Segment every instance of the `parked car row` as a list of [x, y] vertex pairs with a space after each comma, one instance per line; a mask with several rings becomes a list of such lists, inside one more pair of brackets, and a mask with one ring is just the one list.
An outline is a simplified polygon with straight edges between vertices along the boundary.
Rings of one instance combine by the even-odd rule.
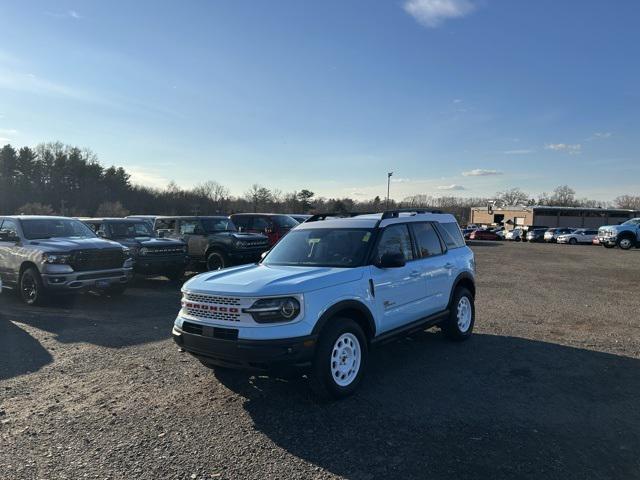
[[506, 232], [504, 227], [482, 228], [475, 226], [463, 229], [464, 240], [485, 240], [494, 241], [505, 240], [519, 242], [523, 241], [532, 242], [542, 242], [574, 245], [583, 244], [603, 245], [608, 248], [618, 247], [622, 249], [629, 249], [635, 247], [640, 248], [640, 218], [635, 218], [618, 225], [600, 227], [599, 229], [591, 228], [574, 228], [562, 227], [558, 228], [536, 227], [523, 228], [517, 227]]
[[[133, 275], [163, 275], [176, 282], [182, 278], [186, 269], [203, 270], [217, 270], [231, 266], [257, 262], [263, 254], [299, 223], [290, 216], [278, 214], [235, 214], [230, 217], [222, 216], [132, 216], [125, 218], [73, 218], [49, 216], [0, 216], [0, 285], [16, 288], [24, 302], [28, 304], [42, 304], [51, 293], [70, 293], [87, 290], [116, 294], [124, 292]], [[242, 225], [239, 229], [234, 222], [234, 217]], [[303, 221], [309, 216], [300, 216]]]

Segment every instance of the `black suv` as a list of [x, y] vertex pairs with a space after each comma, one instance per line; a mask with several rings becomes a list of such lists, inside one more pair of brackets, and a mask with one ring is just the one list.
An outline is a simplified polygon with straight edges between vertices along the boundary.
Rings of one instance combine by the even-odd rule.
[[263, 235], [239, 232], [231, 219], [223, 216], [178, 216], [174, 217], [156, 217], [154, 225], [154, 229], [160, 236], [182, 240], [187, 244], [188, 253], [193, 263], [197, 265], [204, 265], [207, 270], [217, 270], [229, 266], [257, 262], [260, 258], [262, 253], [269, 249], [269, 242], [267, 237]]
[[145, 219], [100, 218], [82, 219], [82, 221], [100, 237], [115, 241], [128, 248], [135, 262], [133, 272], [144, 275], [162, 275], [176, 281], [183, 277], [184, 271], [189, 261], [186, 244], [181, 241], [166, 238], [157, 238], [151, 224]]

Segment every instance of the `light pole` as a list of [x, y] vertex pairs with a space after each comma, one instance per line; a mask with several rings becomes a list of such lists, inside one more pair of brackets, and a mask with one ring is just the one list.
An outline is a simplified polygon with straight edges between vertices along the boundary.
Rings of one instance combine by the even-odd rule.
[[386, 209], [388, 210], [389, 208], [390, 190], [390, 180], [393, 174], [393, 172], [388, 172], [387, 174], [388, 178], [387, 187]]

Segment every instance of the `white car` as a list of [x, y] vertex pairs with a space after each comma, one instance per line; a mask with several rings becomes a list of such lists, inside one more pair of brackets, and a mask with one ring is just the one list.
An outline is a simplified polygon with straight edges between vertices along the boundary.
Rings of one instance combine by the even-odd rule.
[[506, 241], [507, 240], [519, 242], [523, 240], [524, 236], [524, 231], [520, 228], [516, 228], [512, 230], [507, 232], [506, 233], [504, 237]]
[[557, 237], [557, 243], [569, 244], [573, 245], [582, 244], [591, 244], [596, 236], [597, 238], [598, 230], [578, 229], [571, 233], [561, 235]]

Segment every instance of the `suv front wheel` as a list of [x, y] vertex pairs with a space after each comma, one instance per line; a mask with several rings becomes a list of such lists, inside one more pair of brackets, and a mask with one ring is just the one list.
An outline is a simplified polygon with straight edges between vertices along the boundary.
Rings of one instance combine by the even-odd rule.
[[475, 312], [474, 297], [468, 289], [463, 287], [458, 287], [455, 292], [451, 303], [449, 316], [442, 325], [442, 330], [449, 339], [459, 341], [468, 339], [472, 333], [475, 321]]
[[212, 250], [207, 256], [206, 263], [206, 267], [208, 271], [224, 269], [230, 264], [228, 257], [223, 252], [216, 250]]
[[368, 348], [366, 337], [360, 326], [353, 320], [346, 318], [335, 318], [323, 331], [319, 338], [311, 373], [311, 386], [314, 392], [321, 398], [341, 398], [351, 395], [357, 388], [361, 380], [367, 362]]

